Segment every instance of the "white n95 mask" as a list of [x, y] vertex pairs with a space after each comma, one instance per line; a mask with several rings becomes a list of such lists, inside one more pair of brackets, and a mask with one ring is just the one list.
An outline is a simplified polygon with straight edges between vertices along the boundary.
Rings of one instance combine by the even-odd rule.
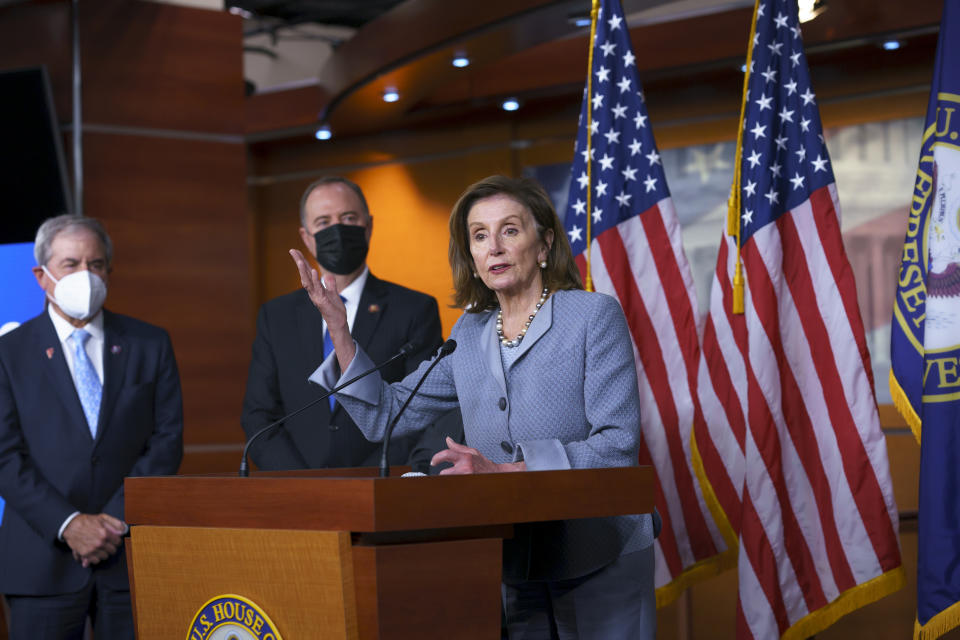
[[66, 315], [78, 320], [83, 320], [91, 317], [99, 311], [105, 300], [107, 292], [107, 288], [103, 279], [88, 270], [78, 271], [68, 274], [58, 281], [45, 266], [41, 266], [43, 270], [56, 284], [53, 297], [48, 296]]

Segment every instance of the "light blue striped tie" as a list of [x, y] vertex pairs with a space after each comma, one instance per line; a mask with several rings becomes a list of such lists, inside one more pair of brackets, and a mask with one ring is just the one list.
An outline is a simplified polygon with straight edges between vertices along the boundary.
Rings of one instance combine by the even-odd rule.
[[92, 437], [96, 436], [97, 426], [102, 396], [102, 386], [98, 375], [85, 349], [85, 343], [91, 336], [85, 329], [77, 329], [72, 334], [74, 345], [74, 372], [75, 384]]

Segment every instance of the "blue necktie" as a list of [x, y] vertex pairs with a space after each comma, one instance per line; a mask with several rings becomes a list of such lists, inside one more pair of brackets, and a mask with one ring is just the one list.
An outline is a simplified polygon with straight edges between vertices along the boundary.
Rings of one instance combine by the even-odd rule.
[[97, 426], [102, 396], [102, 386], [98, 375], [85, 349], [85, 344], [91, 336], [85, 329], [77, 329], [72, 334], [74, 345], [74, 381], [92, 437], [96, 436]]
[[[334, 352], [334, 347], [327, 328], [325, 326], [323, 338], [324, 349], [323, 354], [325, 359], [330, 353]], [[336, 403], [334, 396], [330, 396], [328, 400], [331, 414], [333, 413]], [[343, 302], [346, 303], [347, 299], [341, 295], [340, 297]]]

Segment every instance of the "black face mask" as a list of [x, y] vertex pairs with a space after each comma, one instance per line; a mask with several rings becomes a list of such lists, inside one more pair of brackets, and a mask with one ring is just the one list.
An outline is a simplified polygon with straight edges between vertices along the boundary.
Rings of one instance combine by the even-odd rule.
[[347, 275], [353, 273], [364, 263], [368, 250], [365, 226], [334, 224], [319, 231], [314, 235], [316, 246], [316, 256], [318, 263], [326, 270], [337, 275]]

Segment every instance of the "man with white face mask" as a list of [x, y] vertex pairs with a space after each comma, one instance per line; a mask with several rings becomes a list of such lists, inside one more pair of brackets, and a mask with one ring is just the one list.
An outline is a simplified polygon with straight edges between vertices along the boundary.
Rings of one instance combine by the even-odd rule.
[[11, 638], [81, 639], [89, 617], [97, 639], [134, 638], [123, 536], [128, 532], [123, 513], [123, 479], [128, 476], [176, 474], [182, 455], [182, 403], [179, 377], [170, 339], [165, 330], [103, 309], [111, 266], [112, 242], [99, 222], [90, 218], [66, 215], [46, 220], [36, 234], [34, 273], [49, 302], [45, 311], [0, 339], [0, 494], [7, 502], [0, 530], [0, 591], [6, 596], [11, 614]]

